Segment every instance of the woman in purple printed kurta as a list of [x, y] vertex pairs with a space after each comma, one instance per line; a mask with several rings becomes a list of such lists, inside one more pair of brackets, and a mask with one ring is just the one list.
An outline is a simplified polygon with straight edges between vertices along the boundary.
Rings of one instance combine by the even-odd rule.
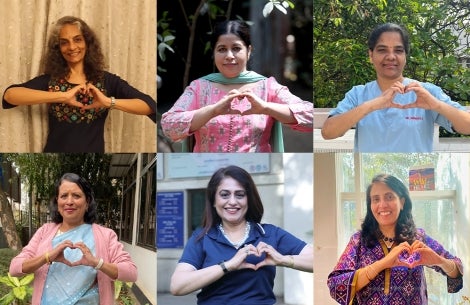
[[394, 304], [404, 304], [420, 305], [427, 304], [427, 291], [424, 273], [424, 266], [428, 266], [447, 277], [448, 293], [455, 293], [463, 287], [463, 269], [461, 260], [448, 252], [436, 241], [425, 234], [424, 230], [415, 228], [411, 212], [411, 202], [408, 191], [402, 182], [393, 176], [385, 175], [378, 175], [373, 180], [367, 191], [367, 214], [362, 226], [362, 230], [353, 235], [334, 269], [327, 278], [331, 296], [340, 304], [349, 305], [374, 304], [379, 305]]
[[252, 71], [247, 71], [247, 65], [252, 49], [248, 26], [244, 23], [239, 21], [226, 21], [216, 26], [211, 44], [214, 51], [214, 61], [219, 73], [213, 73], [192, 82], [170, 110], [162, 115], [161, 123], [163, 132], [175, 142], [194, 134], [196, 142], [193, 152], [271, 152], [272, 148], [269, 142], [273, 124], [278, 121], [298, 131], [309, 132], [313, 131], [313, 104], [294, 95], [286, 87], [279, 84], [273, 77], [267, 78]]

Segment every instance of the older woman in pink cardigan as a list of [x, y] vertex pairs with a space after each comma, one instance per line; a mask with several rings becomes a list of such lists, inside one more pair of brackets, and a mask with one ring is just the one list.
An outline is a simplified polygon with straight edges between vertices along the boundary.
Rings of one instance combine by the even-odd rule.
[[132, 282], [137, 280], [137, 269], [130, 256], [123, 248], [115, 233], [110, 229], [94, 224], [96, 216], [96, 204], [90, 184], [83, 178], [75, 174], [68, 173], [62, 176], [56, 186], [56, 195], [52, 202], [51, 209], [51, 215], [53, 222], [46, 224], [39, 228], [23, 251], [11, 261], [10, 272], [13, 276], [20, 276], [33, 272], [35, 276], [32, 305], [45, 304], [49, 305], [60, 304], [89, 304], [112, 305], [114, 301], [114, 288], [113, 281], [118, 280]]

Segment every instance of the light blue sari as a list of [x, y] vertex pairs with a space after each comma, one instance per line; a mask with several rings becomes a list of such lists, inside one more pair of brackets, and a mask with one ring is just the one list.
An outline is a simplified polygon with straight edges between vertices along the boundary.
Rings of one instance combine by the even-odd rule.
[[[49, 268], [43, 292], [41, 303], [43, 305], [84, 304], [99, 304], [99, 300], [98, 287], [96, 279], [97, 272], [93, 267], [87, 266], [80, 266], [70, 267], [62, 263], [54, 262]], [[54, 248], [63, 241], [70, 240], [74, 243], [83, 241], [95, 256], [95, 243], [91, 224], [83, 224], [60, 235], [55, 236], [52, 241], [52, 245]], [[65, 248], [64, 253], [64, 257], [71, 262], [75, 262], [82, 257], [82, 252], [78, 249]]]

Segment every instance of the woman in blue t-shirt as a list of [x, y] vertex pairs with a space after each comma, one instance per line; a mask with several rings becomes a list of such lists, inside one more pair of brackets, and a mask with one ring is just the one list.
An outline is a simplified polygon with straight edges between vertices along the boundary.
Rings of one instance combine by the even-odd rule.
[[171, 280], [171, 292], [175, 295], [185, 295], [201, 289], [197, 296], [199, 304], [214, 304], [272, 305], [276, 303], [273, 289], [276, 265], [313, 273], [313, 247], [280, 228], [269, 224], [260, 224], [264, 210], [258, 191], [250, 174], [240, 167], [229, 166], [217, 170], [210, 179], [206, 193], [206, 203], [202, 228], [196, 230], [188, 241]]
[[353, 87], [330, 113], [322, 128], [322, 134], [325, 139], [332, 139], [342, 136], [351, 128], [355, 128], [355, 152], [431, 152], [433, 148], [434, 128], [435, 124], [440, 125], [450, 132], [457, 132], [463, 134], [470, 134], [470, 115], [465, 108], [445, 94], [442, 89], [433, 84], [421, 82], [405, 77], [403, 73], [410, 50], [409, 36], [404, 28], [396, 24], [388, 23], [377, 26], [372, 32], [368, 40], [369, 59], [376, 72], [377, 79], [366, 84]]

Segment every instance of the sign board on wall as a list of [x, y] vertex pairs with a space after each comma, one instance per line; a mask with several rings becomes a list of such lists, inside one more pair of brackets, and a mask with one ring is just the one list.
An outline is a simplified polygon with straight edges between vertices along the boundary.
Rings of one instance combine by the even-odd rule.
[[270, 153], [257, 153], [249, 154], [249, 158], [244, 154], [236, 153], [238, 154], [214, 153], [208, 154], [192, 153], [187, 154], [166, 154], [168, 174], [167, 178], [178, 178], [201, 177], [211, 176], [217, 169], [230, 165], [236, 165], [243, 168], [251, 174], [262, 173], [266, 173], [270, 172]]
[[181, 190], [176, 192], [157, 192], [157, 248], [184, 248], [184, 194]]

